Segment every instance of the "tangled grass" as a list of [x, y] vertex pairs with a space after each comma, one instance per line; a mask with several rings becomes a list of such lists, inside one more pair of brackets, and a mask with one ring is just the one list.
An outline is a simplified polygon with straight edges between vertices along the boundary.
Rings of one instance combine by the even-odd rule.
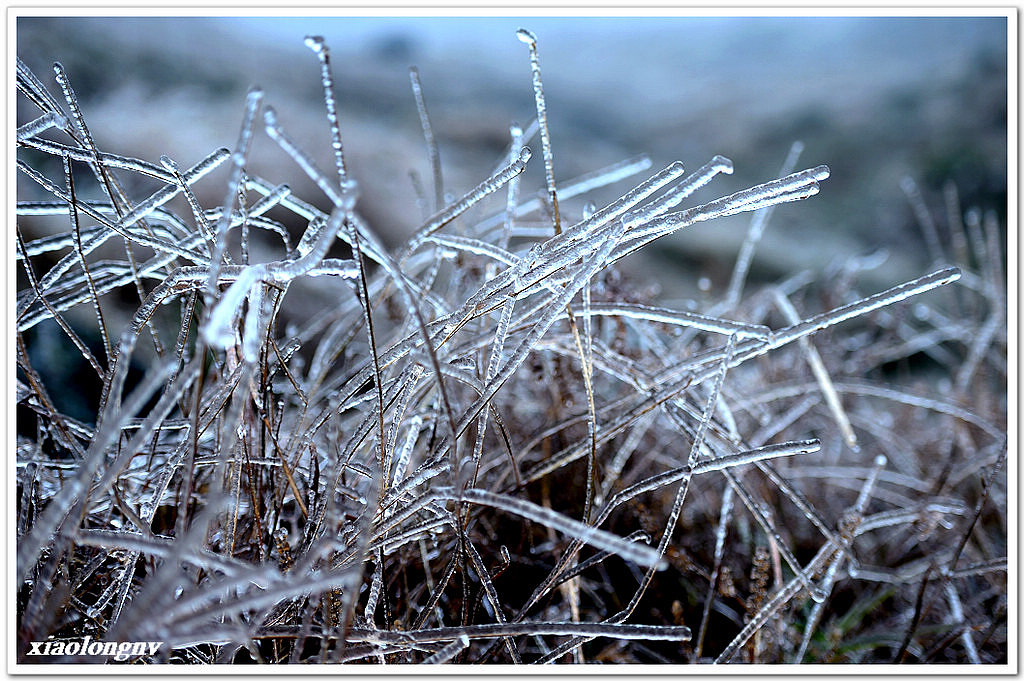
[[[941, 227], [907, 183], [935, 268], [881, 293], [860, 291], [857, 278], [885, 256], [852, 256], [825, 273], [804, 272], [750, 292], [746, 274], [774, 205], [810, 198], [829, 174], [824, 166], [796, 172], [797, 143], [778, 178], [728, 196], [692, 202], [690, 197], [733, 167], [719, 156], [689, 174], [675, 162], [602, 207], [570, 208], [566, 200], [644, 173], [652, 164], [640, 157], [568, 182], [556, 183], [536, 40], [520, 30], [530, 54], [538, 118], [525, 129], [512, 125], [507, 154], [477, 187], [449, 201], [418, 74], [411, 78], [433, 176], [424, 220], [401, 247], [388, 249], [359, 215], [357, 182], [346, 168], [327, 46], [317, 37], [306, 41], [318, 58], [336, 169], [324, 172], [293, 142], [257, 89], [248, 94], [237, 144], [185, 168], [166, 155], [157, 163], [98, 150], [66, 73], [56, 64], [57, 96], [20, 61], [17, 93], [39, 113], [17, 129], [18, 171], [49, 194], [46, 200], [19, 200], [17, 235], [17, 610], [19, 663], [32, 641], [90, 636], [104, 641], [163, 641], [160, 651], [130, 663], [694, 663], [947, 662], [1007, 663], [1006, 300], [998, 220], [977, 210], [961, 211], [951, 186]], [[743, 211], [753, 216], [729, 285], [680, 310], [659, 307], [615, 263], [668, 233]], [[332, 203], [328, 213], [246, 169], [252, 145], [276, 143]], [[202, 207], [191, 188], [218, 167], [226, 169], [221, 206]], [[335, 302], [314, 315], [295, 315], [296, 299], [313, 288]], [[545, 169], [545, 188], [533, 194], [519, 185], [524, 167], [539, 160]], [[61, 411], [67, 391], [89, 404], [84, 416]], [[131, 190], [155, 180], [158, 188], [140, 199]]]

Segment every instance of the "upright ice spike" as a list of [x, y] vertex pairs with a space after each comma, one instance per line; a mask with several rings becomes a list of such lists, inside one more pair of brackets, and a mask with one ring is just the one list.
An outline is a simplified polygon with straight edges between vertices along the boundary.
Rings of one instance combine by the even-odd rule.
[[434, 211], [440, 211], [444, 204], [444, 193], [441, 163], [438, 148], [424, 100], [418, 69], [414, 67], [409, 68], [410, 79], [428, 153], [428, 157], [431, 167], [435, 192], [435, 198]]
[[232, 157], [232, 167], [225, 195], [221, 216], [215, 228], [215, 246], [210, 269], [206, 295], [211, 301], [215, 295], [224, 251], [226, 247], [227, 232], [231, 224], [232, 209], [242, 180], [245, 165], [251, 145], [254, 121], [263, 97], [263, 91], [257, 87], [251, 89], [247, 95], [245, 111], [237, 142]]
[[485, 197], [502, 187], [513, 178], [523, 172], [532, 155], [530, 147], [523, 147], [520, 152], [519, 157], [480, 184], [461, 198], [430, 218], [426, 222], [409, 241], [407, 253], [411, 253], [431, 234], [453, 220]]
[[82, 136], [84, 146], [91, 150], [95, 150], [95, 145], [92, 137], [84, 121], [76, 95], [69, 82], [65, 71], [62, 65], [57, 61], [53, 66], [55, 77], [65, 96], [74, 126]]
[[521, 28], [517, 32], [518, 39], [529, 46], [536, 106], [541, 137], [547, 187], [552, 207], [554, 230], [556, 235], [561, 233], [560, 216], [553, 171], [553, 156], [547, 122], [546, 107], [543, 90], [536, 37], [533, 33], [526, 29]]
[[[507, 249], [515, 220], [519, 197], [519, 182], [518, 175], [509, 182], [506, 203], [506, 208], [502, 236], [499, 244], [501, 248]], [[523, 131], [519, 123], [511, 123], [510, 128], [511, 144], [509, 154], [509, 162], [513, 161], [518, 158], [524, 148]]]
[[[773, 211], [774, 206], [770, 205], [754, 213], [749, 226], [747, 235], [743, 243], [734, 268], [727, 291], [725, 305], [732, 309], [739, 300], [755, 250], [762, 236], [765, 226]], [[779, 173], [779, 178], [784, 177], [792, 173], [805, 145], [799, 141], [795, 141], [792, 145]]]
[[330, 65], [329, 50], [322, 36], [307, 36], [304, 43], [317, 55], [321, 66], [321, 81], [324, 92], [326, 112], [331, 129], [332, 145], [334, 152], [340, 182], [344, 180], [347, 176], [336, 106], [333, 77]]

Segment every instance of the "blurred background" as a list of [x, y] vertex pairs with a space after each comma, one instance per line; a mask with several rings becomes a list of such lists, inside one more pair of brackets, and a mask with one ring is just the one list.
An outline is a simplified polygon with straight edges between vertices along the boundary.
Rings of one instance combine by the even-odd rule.
[[[693, 199], [708, 200], [775, 177], [793, 141], [806, 144], [798, 169], [827, 162], [833, 172], [816, 198], [777, 209], [755, 258], [751, 278], [774, 281], [802, 269], [823, 270], [834, 260], [887, 248], [891, 254], [870, 283], [878, 289], [929, 271], [927, 254], [899, 180], [907, 175], [917, 182], [940, 225], [944, 223], [943, 184], [954, 181], [964, 206], [996, 210], [1005, 223], [1007, 192], [1007, 17], [329, 17], [91, 17], [20, 17], [17, 22], [17, 53], [54, 92], [52, 62], [65, 65], [100, 149], [155, 161], [166, 153], [183, 165], [193, 164], [216, 147], [235, 145], [248, 87], [259, 84], [287, 131], [326, 168], [333, 167], [316, 57], [303, 44], [304, 35], [322, 34], [331, 48], [346, 158], [361, 188], [360, 210], [385, 240], [393, 244], [416, 229], [423, 219], [409, 171], [417, 172], [430, 193], [430, 172], [408, 74], [409, 65], [418, 66], [444, 170], [446, 190], [458, 197], [492, 172], [507, 146], [511, 121], [527, 124], [535, 115], [528, 48], [516, 39], [515, 29], [526, 26], [538, 36], [557, 180], [563, 181], [638, 154], [650, 154], [654, 171], [677, 159], [692, 171], [718, 153], [734, 160], [735, 175], [719, 177]], [[749, 215], [694, 226], [633, 257], [625, 266], [658, 282], [661, 298], [671, 301], [692, 295], [698, 277], [709, 277], [714, 292], [724, 290], [749, 221]], [[253, 168], [270, 182], [289, 182], [300, 197], [326, 208], [327, 202], [284, 153], [261, 132], [255, 144]], [[525, 193], [544, 187], [539, 140], [522, 188]], [[216, 175], [196, 186], [207, 208], [222, 200], [222, 177]], [[599, 205], [632, 187], [642, 175], [593, 196]], [[583, 200], [566, 204], [570, 219], [578, 219]], [[35, 196], [39, 189], [21, 182], [20, 199]], [[19, 111], [19, 125], [35, 112]]]

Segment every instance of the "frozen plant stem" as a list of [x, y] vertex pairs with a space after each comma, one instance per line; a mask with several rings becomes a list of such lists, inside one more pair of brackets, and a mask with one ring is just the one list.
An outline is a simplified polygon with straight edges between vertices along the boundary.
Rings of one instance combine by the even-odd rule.
[[547, 121], [547, 112], [543, 89], [536, 36], [528, 30], [520, 28], [517, 32], [518, 39], [529, 47], [531, 68], [538, 121], [540, 126], [540, 131], [547, 187], [553, 215], [553, 223], [555, 234], [561, 234], [561, 224], [558, 201], [553, 172], [553, 155]]
[[[854, 452], [859, 451], [856, 435], [831, 380], [830, 376], [820, 355], [808, 337], [800, 337], [799, 342], [815, 377], [819, 384], [827, 405], [832, 413], [847, 445]], [[774, 289], [776, 303], [790, 324], [798, 324], [801, 318], [789, 299], [779, 288]]]
[[[437, 143], [435, 139], [424, 99], [418, 69], [411, 67], [409, 71], [410, 79], [427, 149], [428, 157], [431, 168], [435, 193], [434, 211], [440, 211], [444, 203], [444, 194], [442, 168]], [[519, 154], [514, 154], [514, 159]]]
[[[1007, 447], [1004, 265], [995, 213], [969, 210], [949, 239], [958, 264], [862, 299], [858, 277], [881, 262], [877, 254], [836, 263], [819, 283], [811, 270], [757, 291], [744, 290], [753, 252], [773, 205], [813, 197], [830, 171], [823, 165], [796, 172], [797, 142], [776, 179], [722, 196], [692, 200], [734, 165], [721, 155], [688, 173], [679, 160], [655, 170], [643, 155], [556, 184], [536, 37], [525, 29], [516, 35], [529, 47], [536, 120], [510, 131], [478, 185], [445, 198], [440, 155], [416, 69], [408, 111], [418, 115], [434, 184], [416, 187], [421, 219], [394, 248], [377, 237], [376, 207], [360, 204], [344, 156], [329, 52], [322, 37], [305, 41], [316, 55], [332, 150], [308, 154], [289, 137], [257, 87], [246, 95], [236, 142], [187, 169], [174, 148], [154, 162], [98, 149], [64, 68], [56, 68], [57, 98], [18, 61], [17, 173], [34, 194], [17, 201], [16, 400], [19, 420], [15, 451], [19, 641], [148, 638], [166, 643], [162, 651], [132, 663], [377, 662], [390, 664], [705, 661], [727, 662], [756, 640], [758, 661], [820, 662], [845, 653], [871, 663], [893, 653], [878, 638], [906, 634], [903, 648], [920, 659], [989, 662], [1005, 657]], [[615, 263], [660, 237], [742, 212], [754, 213], [725, 296], [665, 303]], [[879, 366], [924, 351], [949, 370], [953, 398], [936, 398], [930, 374], [882, 373]], [[316, 183], [319, 199], [293, 195], [287, 175], [264, 180], [253, 173], [260, 143], [285, 152], [281, 169]], [[728, 572], [753, 561], [760, 571], [735, 628], [723, 619], [743, 589]], [[825, 454], [859, 446], [894, 462], [821, 466]], [[940, 608], [906, 612], [931, 576], [942, 580]], [[539, 135], [545, 179], [527, 189], [529, 146]], [[964, 286], [905, 309], [880, 310], [959, 279]], [[101, 385], [65, 396], [61, 383], [84, 367]], [[851, 612], [833, 628], [827, 621], [830, 597], [840, 587]], [[636, 642], [690, 640], [681, 618], [701, 623], [694, 648]], [[841, 304], [803, 319], [794, 307], [820, 300]], [[684, 592], [699, 595], [699, 606], [667, 607]], [[85, 404], [85, 413], [62, 413], [73, 397]], [[794, 378], [804, 361], [816, 380]], [[938, 444], [945, 466], [926, 460]], [[150, 331], [154, 345], [135, 350]]]

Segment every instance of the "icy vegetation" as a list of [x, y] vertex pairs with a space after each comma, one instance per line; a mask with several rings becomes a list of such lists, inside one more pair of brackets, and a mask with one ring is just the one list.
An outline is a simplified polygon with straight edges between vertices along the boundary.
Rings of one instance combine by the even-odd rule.
[[[37, 111], [17, 128], [18, 171], [51, 198], [18, 201], [16, 334], [17, 382], [17, 621], [19, 662], [83, 662], [81, 657], [25, 658], [29, 643], [50, 638], [165, 642], [157, 654], [132, 663], [634, 663], [1007, 662], [1006, 299], [999, 226], [993, 214], [961, 209], [951, 185], [945, 219], [935, 220], [913, 182], [905, 182], [934, 265], [915, 279], [881, 291], [861, 291], [857, 279], [886, 256], [859, 254], [826, 268], [817, 263], [772, 286], [747, 286], [747, 275], [774, 205], [812, 198], [830, 175], [825, 165], [798, 171], [801, 145], [796, 142], [778, 177], [729, 195], [693, 200], [734, 164], [720, 155], [688, 172], [680, 161], [652, 173], [647, 158], [632, 159], [574, 180], [560, 179], [551, 143], [537, 38], [523, 29], [536, 105], [534, 122], [510, 127], [507, 152], [474, 189], [450, 195], [428, 113], [429, 85], [409, 73], [431, 173], [420, 195], [424, 217], [398, 248], [387, 247], [359, 212], [359, 182], [346, 165], [328, 45], [311, 36], [309, 76], [321, 80], [333, 168], [323, 169], [293, 140], [258, 88], [244, 101], [236, 145], [187, 164], [164, 155], [157, 163], [98, 150], [65, 70], [55, 64], [55, 89], [18, 62], [17, 93]], [[750, 228], [727, 285], [678, 310], [660, 306], [617, 269], [616, 262], [672, 232], [737, 213], [751, 213]], [[288, 314], [300, 286], [321, 287], [335, 303], [307, 319]], [[246, 171], [252, 146], [278, 145], [281, 176], [263, 179]], [[93, 407], [89, 419], [61, 412], [53, 393], [79, 390]], [[579, 210], [566, 199], [626, 182], [619, 199]], [[324, 196], [300, 199], [284, 183], [297, 172], [312, 178]], [[97, 379], [95, 394], [51, 368], [78, 364]], [[222, 205], [200, 206], [193, 185], [223, 181]], [[543, 164], [544, 187], [524, 186], [526, 167]]]

